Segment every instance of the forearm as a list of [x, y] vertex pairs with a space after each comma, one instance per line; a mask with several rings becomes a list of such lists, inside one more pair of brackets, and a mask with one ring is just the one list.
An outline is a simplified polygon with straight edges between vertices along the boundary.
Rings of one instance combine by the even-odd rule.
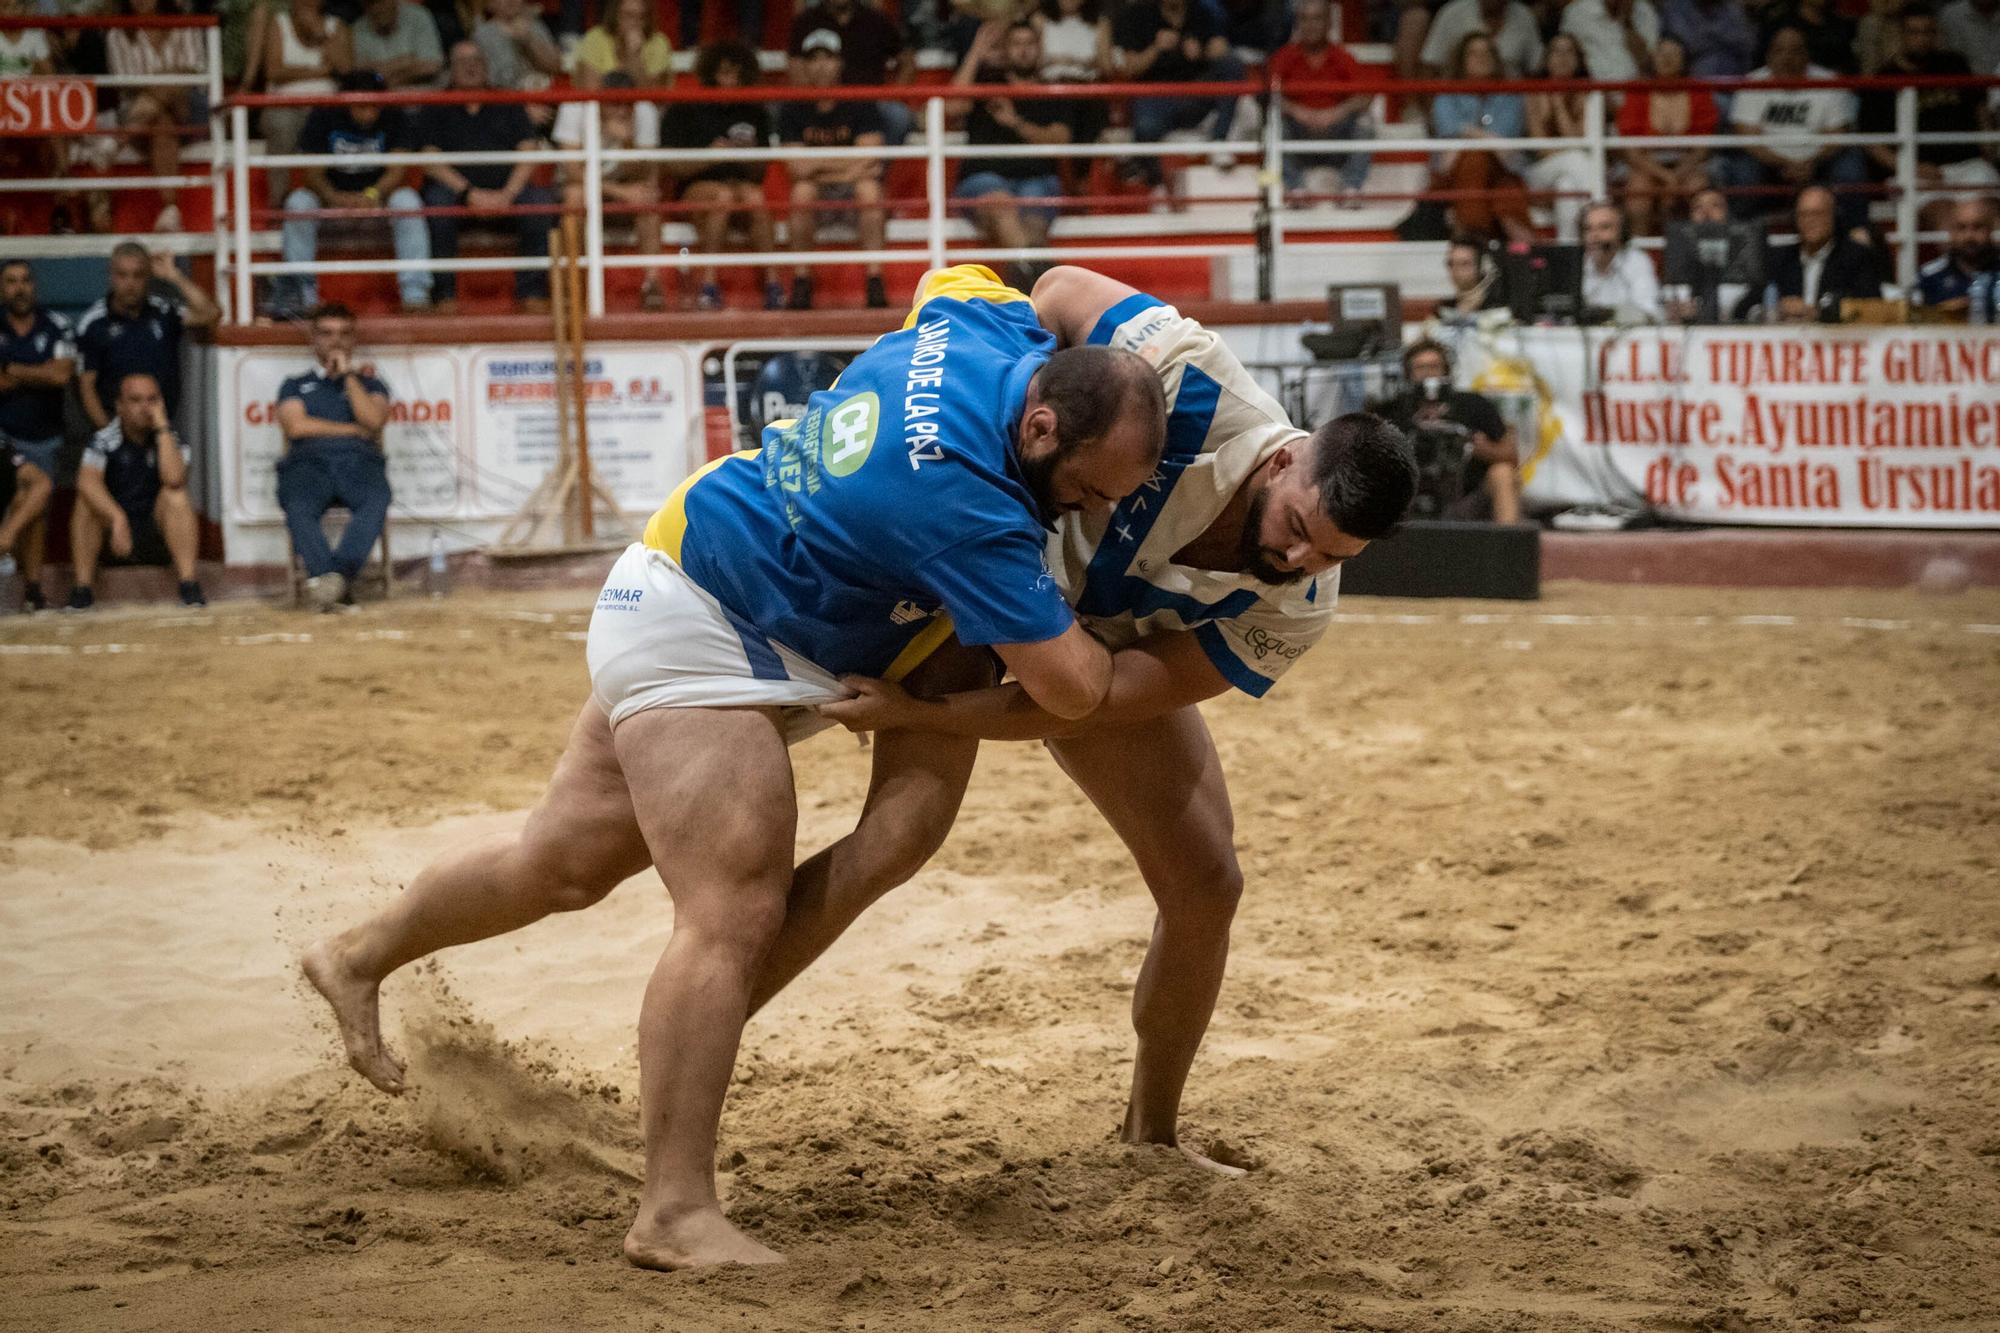
[[388, 404], [366, 388], [358, 376], [349, 375], [345, 385], [346, 395], [357, 424], [371, 435], [378, 433], [387, 422], [390, 414]]
[[503, 191], [510, 201], [516, 200], [530, 182], [536, 168], [535, 163], [522, 163], [516, 165], [510, 173]]
[[158, 470], [161, 484], [165, 489], [174, 490], [183, 489], [187, 482], [187, 467], [177, 435], [170, 430], [160, 432], [157, 441]]
[[68, 357], [34, 365], [10, 363], [4, 367], [4, 373], [15, 385], [51, 389], [64, 388], [70, 381], [74, 372], [74, 363]]
[[85, 373], [80, 382], [80, 399], [86, 415], [95, 427], [100, 429], [109, 422], [109, 414], [103, 406], [99, 397], [96, 385], [97, 375], [94, 371]]
[[189, 327], [205, 327], [219, 318], [219, 308], [209, 295], [189, 277], [176, 267], [170, 269], [166, 276], [182, 295], [187, 307], [183, 322]]
[[110, 494], [104, 482], [102, 471], [86, 468], [79, 470], [77, 492], [78, 500], [108, 525], [115, 526], [124, 520], [124, 514]]
[[471, 184], [468, 178], [448, 163], [442, 163], [425, 167], [424, 172], [431, 179], [456, 195], [462, 196], [470, 190]]
[[1222, 691], [1227, 682], [1205, 665], [1197, 672], [1178, 669], [1154, 650], [1154, 644], [1144, 642], [1111, 655], [1111, 685], [1102, 703], [1084, 718], [1063, 719], [1036, 704], [1019, 683], [1011, 682], [985, 689], [944, 695], [935, 700], [914, 701], [910, 728], [972, 738], [998, 740], [1033, 740], [1065, 737], [1101, 727], [1129, 725], [1151, 720]]
[[367, 437], [369, 431], [359, 423], [343, 423], [327, 421], [307, 416], [283, 427], [288, 443], [299, 439], [320, 438], [358, 439]]

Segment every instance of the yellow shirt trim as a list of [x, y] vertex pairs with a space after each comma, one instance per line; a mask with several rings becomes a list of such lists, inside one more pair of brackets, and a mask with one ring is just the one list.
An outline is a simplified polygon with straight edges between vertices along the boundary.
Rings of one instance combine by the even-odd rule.
[[678, 563], [687, 526], [686, 499], [692, 487], [723, 464], [735, 458], [753, 457], [760, 451], [746, 450], [712, 460], [693, 473], [676, 488], [666, 503], [649, 521], [642, 536], [642, 541], [647, 547], [665, 552]]
[[947, 640], [952, 636], [956, 628], [949, 613], [940, 611], [930, 624], [908, 643], [885, 671], [883, 678], [892, 682], [901, 681], [919, 666]]
[[1021, 302], [1030, 300], [1028, 296], [1003, 283], [994, 271], [982, 265], [964, 264], [933, 271], [926, 276], [913, 300], [911, 312], [900, 328], [907, 330], [915, 326], [919, 312], [928, 301], [941, 297], [962, 300], [985, 300], [997, 303]]

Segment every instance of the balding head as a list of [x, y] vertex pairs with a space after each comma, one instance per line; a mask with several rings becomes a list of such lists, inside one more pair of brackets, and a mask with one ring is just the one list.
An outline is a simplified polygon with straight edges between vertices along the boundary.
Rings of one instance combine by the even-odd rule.
[[1991, 246], [1995, 209], [1990, 201], [1978, 198], [1960, 199], [1953, 208], [1949, 233], [1949, 248], [1953, 258], [1968, 268], [1980, 267]]
[[1089, 345], [1057, 351], [1032, 378], [1017, 438], [1017, 458], [1046, 520], [1060, 513], [1084, 511], [1108, 514], [1118, 501], [1150, 478], [1162, 455], [1165, 432], [1165, 402], [1158, 375], [1147, 361], [1130, 352]]
[[1809, 186], [1799, 194], [1795, 208], [1795, 224], [1803, 250], [1816, 252], [1830, 241], [1833, 235], [1835, 216], [1835, 201], [1831, 191], [1819, 186]]

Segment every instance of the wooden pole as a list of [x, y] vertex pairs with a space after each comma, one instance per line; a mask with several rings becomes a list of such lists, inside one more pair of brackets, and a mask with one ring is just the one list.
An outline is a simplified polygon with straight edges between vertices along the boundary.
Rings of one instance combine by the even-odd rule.
[[588, 379], [584, 347], [584, 303], [581, 266], [580, 221], [574, 214], [566, 214], [562, 220], [569, 260], [563, 279], [568, 287], [567, 307], [571, 324], [571, 345], [573, 358], [575, 422], [575, 443], [582, 538], [588, 543], [595, 537], [596, 488], [593, 483], [589, 447], [588, 412]]
[[565, 544], [571, 537], [570, 501], [563, 483], [574, 453], [571, 420], [570, 379], [567, 364], [567, 287], [562, 278], [569, 238], [567, 227], [550, 230], [549, 243], [551, 265], [552, 383], [558, 446], [558, 453], [550, 475], [558, 480], [554, 498]]

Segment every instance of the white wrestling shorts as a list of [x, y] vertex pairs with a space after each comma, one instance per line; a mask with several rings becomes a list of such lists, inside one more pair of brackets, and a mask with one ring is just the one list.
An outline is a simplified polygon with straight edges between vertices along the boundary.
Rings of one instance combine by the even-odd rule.
[[811, 706], [851, 696], [830, 673], [768, 638], [699, 587], [667, 553], [636, 542], [617, 560], [601, 592], [588, 630], [586, 652], [593, 693], [614, 727], [637, 712], [660, 707], [774, 707], [782, 709], [786, 743], [794, 743], [832, 725], [815, 714]]

